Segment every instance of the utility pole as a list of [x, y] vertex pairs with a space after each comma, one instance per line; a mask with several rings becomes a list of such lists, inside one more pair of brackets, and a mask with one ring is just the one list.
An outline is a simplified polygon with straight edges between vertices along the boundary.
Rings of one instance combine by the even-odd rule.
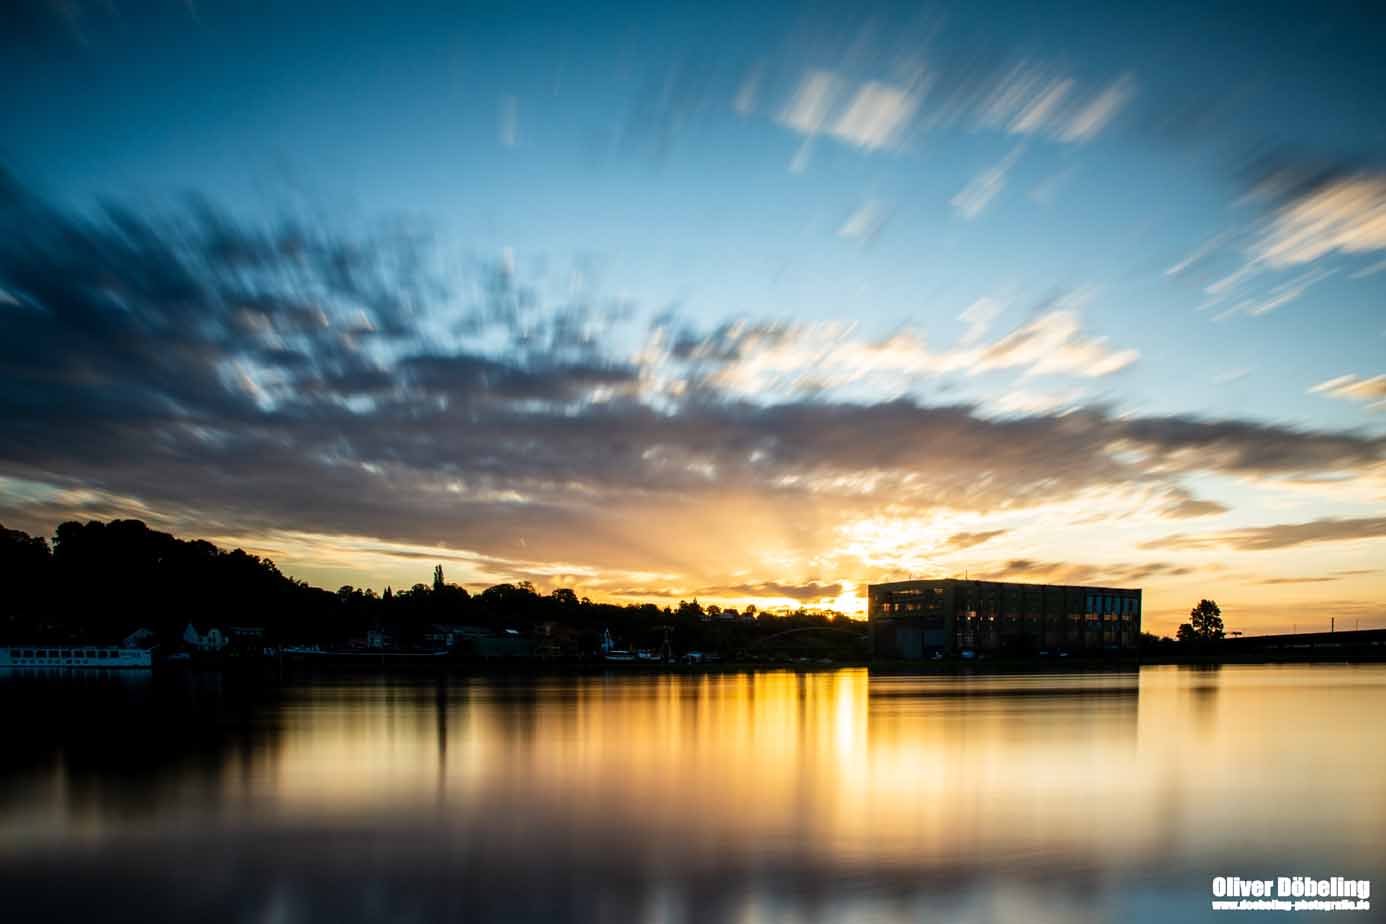
[[1331, 617], [1330, 626], [1330, 634], [1334, 633], [1336, 630], [1336, 617]]

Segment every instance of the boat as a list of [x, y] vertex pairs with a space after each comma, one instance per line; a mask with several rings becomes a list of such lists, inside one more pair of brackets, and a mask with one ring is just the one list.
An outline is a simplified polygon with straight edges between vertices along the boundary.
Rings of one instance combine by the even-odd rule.
[[96, 670], [117, 669], [148, 669], [152, 667], [152, 652], [148, 649], [90, 645], [78, 646], [70, 645], [16, 645], [0, 648], [0, 668], [63, 668]]

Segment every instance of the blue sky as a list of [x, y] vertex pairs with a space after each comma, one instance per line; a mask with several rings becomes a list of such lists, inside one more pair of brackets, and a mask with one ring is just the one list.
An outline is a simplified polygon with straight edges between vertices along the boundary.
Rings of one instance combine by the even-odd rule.
[[[1380, 619], [1386, 372], [1386, 120], [1380, 24], [1364, 6], [1075, 4], [1045, 10], [1022, 4], [811, 6], [458, 5], [222, 4], [20, 3], [11, 13], [0, 77], [17, 91], [0, 111], [0, 159], [12, 180], [12, 246], [0, 273], [6, 333], [47, 345], [8, 362], [6, 406], [25, 429], [0, 464], [12, 490], [4, 522], [46, 532], [55, 516], [133, 512], [180, 530], [256, 547], [312, 580], [408, 583], [421, 548], [455, 553], [469, 579], [581, 583], [595, 595], [693, 596], [853, 606], [865, 581], [930, 570], [1147, 583], [1154, 610], [1174, 614], [1214, 583], [1255, 622], [1278, 626], [1305, 592]], [[790, 456], [786, 435], [767, 440], [773, 474], [728, 474], [726, 417], [899, 409], [918, 426], [889, 461], [844, 457], [816, 418], [794, 432], [819, 434]], [[271, 431], [359, 464], [368, 482], [390, 468], [398, 515], [263, 500], [296, 476], [216, 458]], [[533, 412], [528, 439], [556, 456], [541, 472], [486, 463], [484, 451], [444, 440], [413, 457], [383, 420], [386, 390], [349, 392], [333, 375], [369, 370], [429, 408], [482, 425]], [[761, 501], [766, 542], [733, 561], [715, 551], [723, 523], [710, 513], [688, 521], [680, 554], [648, 548], [635, 527], [614, 525], [601, 552], [550, 541], [529, 552], [541, 507], [580, 531], [593, 522], [584, 491], [610, 516], [674, 518], [736, 496]], [[118, 299], [135, 353], [205, 356], [211, 392], [187, 393], [142, 377], [150, 359], [114, 367], [59, 332], [71, 320], [51, 300]], [[613, 479], [560, 463], [568, 420], [610, 424], [620, 408], [678, 434], [628, 436], [632, 463]], [[470, 393], [427, 394], [443, 360], [500, 375], [606, 370], [605, 376], [478, 405]], [[103, 422], [123, 389], [164, 403], [91, 451], [125, 463], [102, 468], [76, 454], [60, 426], [34, 426], [19, 408]], [[1082, 419], [1118, 432], [1093, 444], [1111, 472], [986, 459], [1013, 453], [1016, 428], [1041, 452]], [[219, 265], [216, 243], [287, 236], [318, 241], [323, 261]], [[1119, 556], [1094, 526], [1044, 540], [1042, 523], [1093, 507], [1129, 542]], [[370, 264], [375, 300], [332, 283], [330, 251], [339, 245]], [[977, 458], [937, 451], [936, 417], [961, 406]], [[141, 461], [138, 447], [197, 418], [197, 450]], [[158, 246], [136, 247], [98, 273], [91, 256], [132, 237], [113, 214], [133, 215]], [[409, 507], [451, 483], [456, 516], [411, 527]], [[283, 328], [287, 303], [317, 309], [337, 339]], [[196, 294], [164, 302], [165, 289], [136, 285], [176, 266]], [[352, 416], [308, 429], [308, 395]], [[1263, 550], [1241, 530], [1279, 529], [1303, 540]], [[1199, 517], [1169, 517], [1170, 492], [1211, 503]], [[1268, 585], [1290, 560], [1305, 562], [1302, 585]], [[203, 481], [224, 464], [240, 487], [212, 492]], [[61, 271], [72, 281], [44, 296], [35, 280]], [[477, 518], [517, 524], [484, 535]], [[201, 312], [183, 337], [158, 338]], [[341, 483], [351, 497], [382, 488]]]

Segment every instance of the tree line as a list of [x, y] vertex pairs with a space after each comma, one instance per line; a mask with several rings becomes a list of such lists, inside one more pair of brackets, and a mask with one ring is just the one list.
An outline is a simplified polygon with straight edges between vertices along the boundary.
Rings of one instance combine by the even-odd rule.
[[605, 631], [629, 647], [657, 647], [665, 626], [673, 626], [679, 649], [734, 652], [765, 636], [788, 629], [828, 625], [839, 613], [802, 610], [790, 613], [723, 610], [691, 600], [674, 605], [597, 603], [565, 587], [542, 593], [527, 581], [497, 584], [475, 593], [446, 580], [442, 565], [435, 566], [432, 582], [383, 591], [346, 585], [333, 592], [283, 574], [272, 560], [237, 549], [228, 552], [204, 540], [183, 540], [133, 519], [61, 523], [51, 541], [0, 526], [0, 576], [12, 602], [0, 628], [6, 642], [66, 641], [111, 644], [139, 628], [152, 629], [165, 644], [177, 643], [187, 624], [263, 627], [267, 644], [341, 644], [364, 636], [372, 629], [388, 631], [394, 643], [404, 648], [425, 646], [434, 624], [462, 624], [489, 631], [538, 635], [558, 630], [571, 649], [594, 651]]

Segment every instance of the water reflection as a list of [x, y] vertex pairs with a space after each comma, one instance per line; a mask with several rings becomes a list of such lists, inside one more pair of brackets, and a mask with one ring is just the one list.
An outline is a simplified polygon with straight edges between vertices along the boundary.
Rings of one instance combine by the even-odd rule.
[[[358, 677], [276, 687], [208, 674], [78, 680], [13, 677], [0, 683], [11, 746], [0, 764], [0, 886], [60, 918], [188, 915], [213, 920], [433, 920], [454, 915], [486, 920], [833, 920], [847, 917], [1094, 920], [1200, 916], [1213, 874], [1312, 873], [1371, 876], [1386, 826], [1386, 745], [1372, 718], [1386, 703], [1386, 669], [1311, 666], [960, 677], [870, 674], [864, 670], [520, 679]], [[55, 860], [71, 888], [48, 889]]]

